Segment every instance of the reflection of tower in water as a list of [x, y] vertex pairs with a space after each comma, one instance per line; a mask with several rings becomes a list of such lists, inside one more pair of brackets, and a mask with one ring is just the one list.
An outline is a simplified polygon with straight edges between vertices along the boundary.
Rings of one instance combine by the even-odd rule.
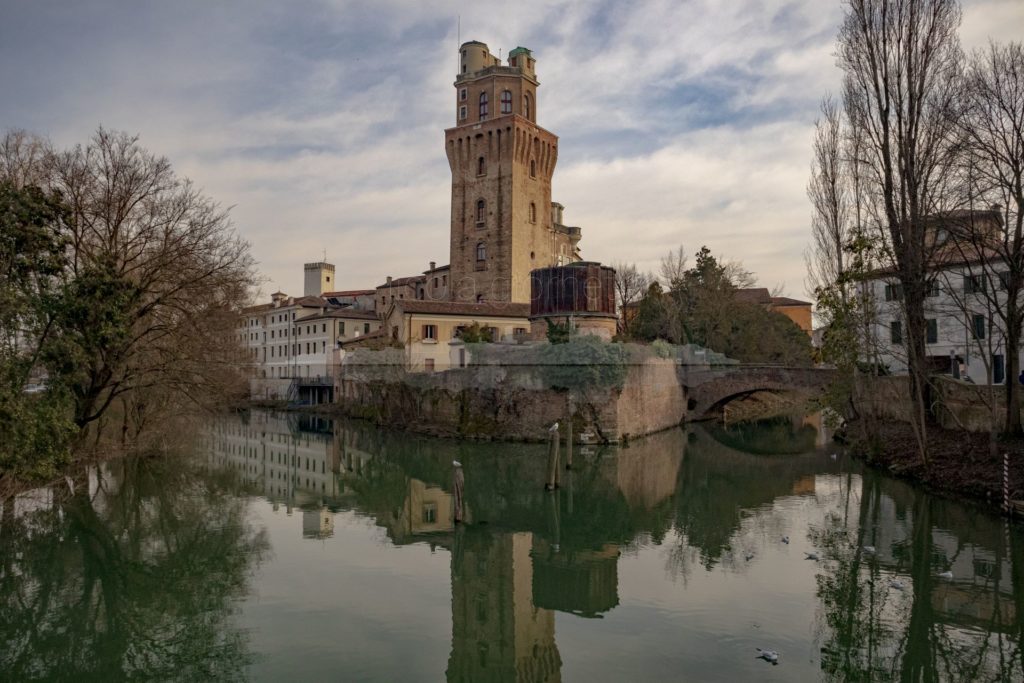
[[333, 514], [325, 507], [313, 510], [303, 510], [303, 537], [322, 539], [332, 537], [334, 530]]
[[620, 553], [618, 546], [610, 543], [597, 550], [559, 551], [544, 539], [535, 538], [532, 551], [533, 567], [533, 597], [537, 606], [585, 617], [597, 617], [618, 605], [618, 560]]
[[447, 681], [462, 683], [496, 681], [548, 682], [560, 681], [561, 659], [555, 643], [554, 612], [535, 606], [533, 597], [532, 532], [492, 533], [460, 526], [456, 531], [452, 552], [452, 648], [447, 671]]

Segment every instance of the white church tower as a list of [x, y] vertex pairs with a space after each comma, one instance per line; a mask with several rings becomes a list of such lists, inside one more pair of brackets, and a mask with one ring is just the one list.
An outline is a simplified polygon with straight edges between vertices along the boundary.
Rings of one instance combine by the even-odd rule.
[[307, 263], [304, 266], [304, 296], [320, 296], [325, 292], [336, 291], [334, 273], [335, 275], [335, 265], [322, 261], [321, 262]]

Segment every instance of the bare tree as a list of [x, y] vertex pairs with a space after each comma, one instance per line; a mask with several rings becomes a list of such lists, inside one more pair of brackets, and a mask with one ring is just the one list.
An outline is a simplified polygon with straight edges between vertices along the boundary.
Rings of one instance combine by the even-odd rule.
[[19, 129], [6, 132], [0, 140], [0, 178], [18, 188], [33, 185], [43, 187], [46, 183], [45, 165], [44, 161], [49, 148], [46, 140]]
[[[854, 214], [851, 205], [853, 200], [850, 186], [851, 174], [846, 154], [846, 127], [843, 122], [841, 109], [833, 98], [827, 96], [821, 103], [821, 118], [816, 122], [811, 173], [807, 193], [812, 205], [811, 244], [805, 255], [808, 292], [813, 292], [842, 281], [846, 272], [845, 251], [850, 238], [851, 224]], [[843, 286], [840, 292], [845, 300], [846, 293]]]
[[663, 285], [666, 289], [670, 289], [676, 284], [681, 282], [687, 270], [687, 259], [682, 244], [677, 250], [670, 250], [667, 255], [662, 258], [660, 262], [659, 274]]
[[745, 289], [758, 286], [757, 279], [753, 272], [748, 270], [741, 261], [732, 259], [727, 259], [722, 262], [726, 278], [733, 288], [738, 289]]
[[922, 459], [928, 461], [926, 432], [931, 394], [925, 345], [926, 328], [924, 302], [929, 284], [930, 248], [926, 217], [946, 209], [955, 170], [958, 111], [962, 97], [960, 86], [962, 55], [957, 34], [961, 16], [956, 0], [847, 0], [847, 11], [838, 39], [838, 63], [844, 71], [844, 100], [849, 123], [865, 141], [857, 162], [868, 180], [868, 207], [888, 242], [896, 275], [903, 289], [903, 309], [907, 330], [906, 344], [911, 395], [915, 414], [912, 423]]
[[615, 271], [615, 285], [617, 301], [619, 309], [618, 329], [620, 333], [625, 332], [627, 327], [626, 308], [639, 302], [652, 280], [652, 276], [638, 270], [634, 263], [618, 262], [612, 264]]
[[987, 49], [976, 52], [970, 60], [966, 80], [967, 110], [961, 122], [967, 150], [964, 172], [970, 210], [954, 225], [961, 258], [972, 267], [971, 276], [983, 278], [983, 286], [974, 294], [983, 298], [1000, 333], [1005, 336], [1006, 386], [1004, 432], [1021, 434], [1019, 373], [1021, 336], [1024, 325], [1024, 306], [1021, 299], [1024, 294], [1024, 46], [1018, 42], [1006, 45], [990, 44]]

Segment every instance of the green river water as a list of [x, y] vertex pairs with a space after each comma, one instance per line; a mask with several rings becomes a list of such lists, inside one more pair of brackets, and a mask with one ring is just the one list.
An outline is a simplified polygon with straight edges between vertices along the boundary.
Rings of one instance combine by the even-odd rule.
[[[1024, 535], [1020, 526], [867, 469], [826, 441], [817, 420], [783, 418], [742, 426], [706, 425], [668, 431], [618, 447], [576, 447], [574, 469], [563, 474], [560, 490], [546, 494], [544, 446], [444, 441], [377, 429], [366, 424], [254, 412], [183, 430], [166, 457], [116, 460], [88, 468], [59, 486], [30, 491], [2, 502], [0, 544], [0, 680], [107, 681], [136, 680], [381, 681], [1024, 681]], [[452, 522], [452, 462], [464, 466], [467, 521]], [[758, 658], [758, 648], [778, 652], [777, 665]]]

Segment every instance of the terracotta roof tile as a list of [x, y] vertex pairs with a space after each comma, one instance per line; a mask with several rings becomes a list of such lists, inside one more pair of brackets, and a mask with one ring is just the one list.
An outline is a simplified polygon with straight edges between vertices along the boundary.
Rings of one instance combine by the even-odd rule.
[[811, 306], [813, 303], [786, 297], [771, 297], [770, 300], [772, 305], [777, 306]]
[[321, 319], [344, 319], [367, 320], [380, 320], [375, 312], [342, 308], [344, 309], [332, 309], [322, 314], [302, 318], [303, 321], [307, 321]]
[[521, 303], [495, 302], [472, 303], [463, 302], [430, 301], [414, 300], [396, 301], [394, 305], [407, 313], [413, 313], [462, 316], [528, 318], [530, 313], [530, 305]]
[[737, 289], [734, 295], [736, 300], [744, 303], [757, 304], [770, 304], [772, 299], [768, 288], [747, 288], [745, 289]]

